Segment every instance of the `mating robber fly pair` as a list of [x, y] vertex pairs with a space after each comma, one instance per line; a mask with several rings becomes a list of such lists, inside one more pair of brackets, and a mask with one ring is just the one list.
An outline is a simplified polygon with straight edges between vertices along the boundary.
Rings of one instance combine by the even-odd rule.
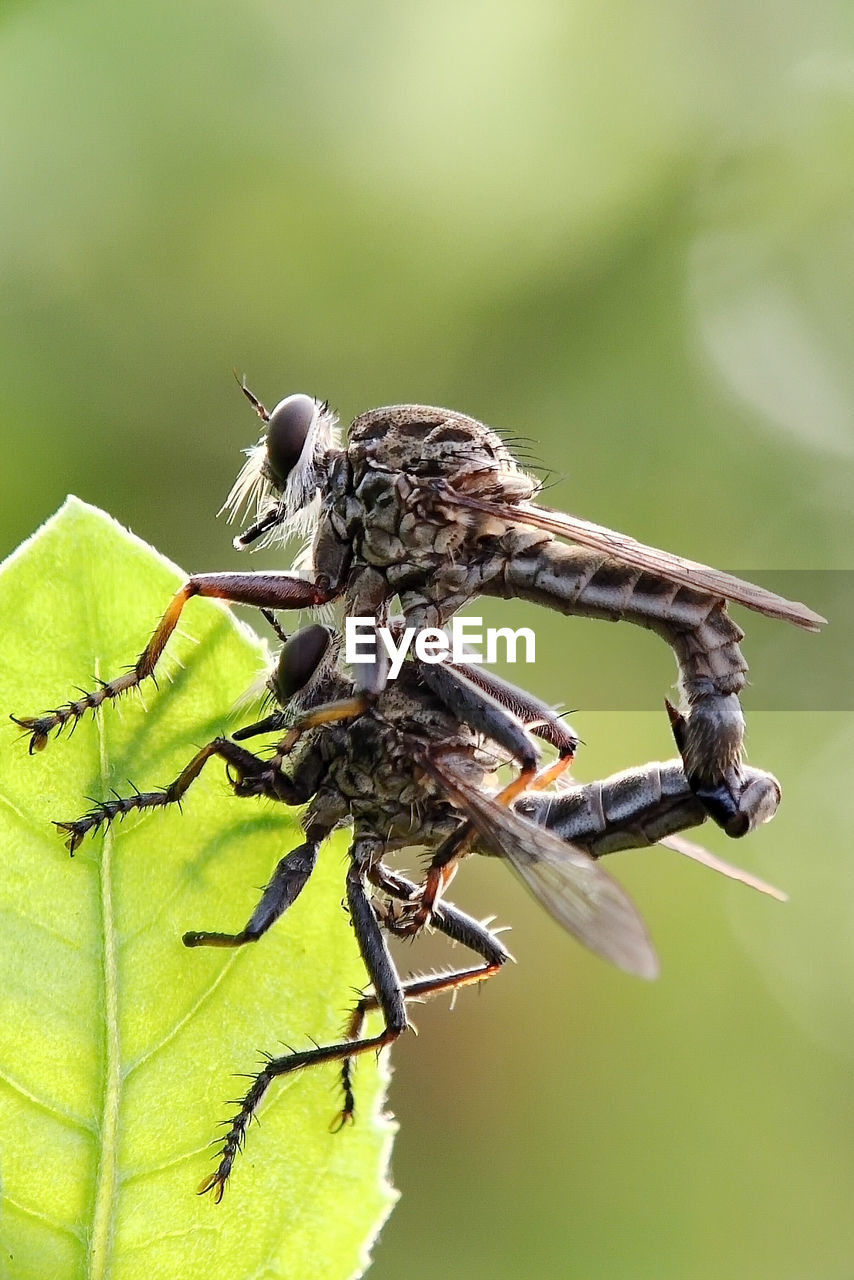
[[[186, 933], [186, 945], [237, 946], [259, 938], [296, 898], [311, 874], [323, 839], [346, 821], [354, 825], [345, 896], [372, 990], [358, 1003], [343, 1041], [271, 1059], [256, 1076], [227, 1132], [216, 1171], [201, 1187], [220, 1198], [250, 1119], [274, 1077], [326, 1061], [340, 1062], [344, 1095], [341, 1122], [353, 1117], [352, 1063], [357, 1054], [389, 1045], [407, 1026], [406, 1001], [485, 979], [509, 957], [496, 935], [445, 900], [443, 894], [461, 858], [473, 849], [507, 860], [547, 909], [585, 945], [629, 971], [650, 977], [656, 972], [655, 954], [633, 904], [596, 861], [600, 854], [665, 839], [712, 816], [730, 835], [741, 835], [774, 815], [781, 792], [773, 777], [741, 764], [743, 721], [738, 696], [747, 669], [738, 647], [742, 634], [726, 612], [727, 597], [814, 631], [823, 618], [758, 588], [535, 504], [536, 487], [495, 432], [465, 415], [417, 405], [377, 409], [356, 419], [342, 448], [328, 407], [304, 395], [290, 396], [270, 413], [243, 387], [266, 427], [225, 504], [232, 514], [254, 505], [254, 520], [236, 542], [240, 547], [296, 532], [311, 534], [311, 563], [296, 573], [200, 574], [181, 587], [132, 670], [43, 716], [14, 719], [30, 733], [30, 751], [44, 747], [50, 735], [151, 677], [185, 603], [194, 595], [213, 596], [271, 611], [319, 606], [340, 599], [350, 615], [370, 615], [385, 626], [395, 596], [407, 627], [441, 626], [479, 593], [533, 599], [566, 613], [633, 621], [656, 631], [671, 643], [679, 665], [682, 706], [668, 709], [682, 760], [648, 766], [596, 784], [559, 789], [558, 776], [572, 759], [578, 739], [551, 708], [476, 667], [406, 661], [398, 681], [389, 683], [382, 659], [342, 670], [336, 631], [315, 624], [286, 639], [270, 684], [277, 708], [263, 720], [204, 746], [167, 789], [104, 802], [76, 821], [60, 823], [72, 852], [86, 834], [121, 814], [178, 802], [212, 755], [225, 760], [235, 793], [305, 805], [305, 843], [282, 858], [249, 922], [237, 933]], [[478, 966], [402, 983], [391, 960], [386, 935], [412, 936], [428, 925], [478, 953]], [[386, 854], [417, 843], [433, 855], [419, 885], [385, 865]], [[518, 776], [495, 796], [487, 788], [487, 775], [509, 760]], [[273, 756], [254, 754], [241, 743], [262, 731], [278, 734]], [[365, 1014], [378, 1007], [384, 1026], [374, 1037], [364, 1034]], [[536, 736], [557, 750], [557, 760], [543, 769]]]

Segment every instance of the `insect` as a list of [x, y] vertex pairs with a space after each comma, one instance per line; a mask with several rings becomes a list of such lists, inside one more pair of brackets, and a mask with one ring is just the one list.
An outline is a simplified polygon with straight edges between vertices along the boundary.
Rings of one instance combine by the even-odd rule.
[[[400, 678], [351, 718], [341, 718], [340, 707], [351, 701], [356, 685], [337, 663], [341, 644], [334, 629], [313, 623], [287, 640], [269, 681], [277, 709], [261, 721], [203, 747], [168, 788], [105, 801], [75, 821], [58, 823], [72, 853], [88, 833], [127, 813], [179, 803], [208, 760], [223, 758], [237, 796], [264, 796], [292, 805], [309, 803], [303, 822], [306, 841], [282, 858], [247, 924], [236, 933], [195, 931], [184, 934], [185, 945], [235, 947], [259, 939], [294, 902], [312, 874], [322, 842], [336, 827], [352, 822], [353, 834], [346, 876], [346, 901], [371, 988], [356, 1004], [343, 1040], [270, 1058], [255, 1076], [225, 1134], [216, 1169], [200, 1186], [220, 1200], [251, 1119], [274, 1078], [323, 1063], [340, 1062], [344, 1102], [336, 1128], [354, 1117], [353, 1062], [358, 1055], [390, 1045], [408, 1026], [406, 1003], [493, 977], [510, 957], [497, 935], [441, 897], [460, 859], [472, 848], [507, 861], [549, 912], [581, 942], [621, 967], [645, 977], [654, 976], [658, 964], [643, 923], [625, 892], [594, 860], [599, 854], [653, 842], [705, 820], [705, 809], [690, 788], [680, 761], [653, 765], [600, 782], [559, 792], [504, 789], [496, 797], [485, 791], [486, 776], [503, 760], [517, 761], [525, 778], [552, 785], [559, 768], [540, 770], [530, 731], [557, 747], [559, 767], [573, 757], [576, 735], [550, 708], [486, 672], [405, 662]], [[417, 933], [428, 920], [434, 929], [478, 954], [479, 964], [401, 982], [385, 937]], [[748, 806], [751, 815], [773, 816], [780, 790], [772, 776], [747, 768], [739, 784], [757, 793]], [[411, 844], [426, 846], [433, 856], [423, 883], [415, 883], [388, 865], [387, 855]], [[265, 731], [279, 734], [272, 758], [251, 753], [241, 742]], [[379, 1008], [384, 1024], [376, 1035], [365, 1034], [366, 1015]], [[717, 869], [750, 879], [721, 862]], [[432, 894], [429, 913], [421, 913], [425, 898]]]
[[[732, 816], [719, 799], [734, 786], [744, 807], [752, 793], [740, 784], [744, 722], [739, 699], [747, 668], [739, 646], [744, 634], [727, 612], [727, 599], [808, 630], [817, 630], [825, 620], [810, 609], [708, 567], [644, 545], [624, 535], [536, 504], [537, 482], [524, 471], [496, 432], [467, 415], [430, 406], [402, 405], [371, 410], [353, 420], [346, 447], [339, 440], [336, 418], [327, 405], [303, 393], [286, 397], [270, 413], [244, 383], [241, 387], [265, 426], [224, 507], [234, 516], [247, 506], [255, 517], [234, 543], [242, 548], [279, 536], [308, 535], [311, 550], [303, 568], [291, 572], [215, 573], [192, 576], [176, 595], [133, 668], [91, 692], [41, 715], [17, 720], [30, 734], [30, 750], [43, 748], [50, 734], [150, 678], [187, 601], [197, 594], [270, 609], [313, 608], [341, 599], [348, 613], [385, 622], [393, 597], [398, 596], [408, 626], [442, 626], [458, 609], [480, 595], [527, 599], [567, 614], [628, 621], [655, 631], [672, 647], [678, 664], [682, 706], [670, 712], [689, 783], [715, 820], [726, 826]], [[386, 686], [387, 668], [379, 657], [360, 669], [354, 698], [362, 708]]]

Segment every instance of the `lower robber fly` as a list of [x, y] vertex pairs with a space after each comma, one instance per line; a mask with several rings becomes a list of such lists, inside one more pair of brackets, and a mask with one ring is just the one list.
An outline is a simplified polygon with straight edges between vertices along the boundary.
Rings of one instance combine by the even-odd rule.
[[[389, 1045], [408, 1027], [407, 1002], [482, 981], [496, 973], [511, 956], [495, 933], [444, 899], [443, 893], [462, 857], [471, 849], [507, 860], [546, 909], [579, 940], [605, 958], [640, 976], [654, 977], [658, 963], [642, 922], [626, 893], [595, 861], [601, 854], [667, 839], [706, 820], [706, 806], [694, 795], [679, 761], [650, 765], [601, 782], [555, 790], [555, 780], [572, 757], [578, 739], [550, 708], [483, 671], [405, 662], [400, 678], [367, 707], [354, 694], [355, 684], [338, 666], [339, 642], [333, 629], [313, 624], [286, 641], [269, 684], [279, 709], [230, 738], [217, 738], [201, 749], [168, 788], [106, 801], [75, 821], [58, 823], [72, 853], [87, 834], [126, 813], [179, 803], [209, 758], [222, 758], [237, 796], [264, 796], [293, 805], [309, 804], [303, 820], [306, 841], [281, 859], [248, 923], [236, 933], [195, 931], [184, 934], [185, 945], [233, 947], [258, 940], [298, 897], [313, 871], [322, 841], [337, 827], [352, 823], [353, 836], [346, 876], [346, 901], [371, 988], [353, 1010], [344, 1040], [270, 1058], [256, 1075], [225, 1135], [215, 1171], [200, 1186], [220, 1199], [252, 1117], [274, 1078], [326, 1062], [340, 1062], [344, 1099], [338, 1126], [354, 1116], [353, 1059]], [[476, 953], [479, 964], [402, 982], [389, 952], [386, 936], [412, 936], [427, 925]], [[721, 784], [716, 800], [749, 827], [774, 816], [780, 789], [771, 775], [744, 768], [731, 785]], [[424, 880], [417, 884], [386, 864], [387, 855], [411, 845], [425, 846], [433, 855]], [[520, 766], [519, 777], [496, 795], [486, 792], [487, 776], [508, 759]], [[250, 752], [241, 742], [268, 730], [280, 735], [271, 759]], [[531, 732], [558, 748], [558, 762], [541, 770]], [[691, 847], [682, 850], [762, 888], [768, 887]], [[375, 1009], [383, 1015], [382, 1031], [366, 1035], [365, 1019]]]

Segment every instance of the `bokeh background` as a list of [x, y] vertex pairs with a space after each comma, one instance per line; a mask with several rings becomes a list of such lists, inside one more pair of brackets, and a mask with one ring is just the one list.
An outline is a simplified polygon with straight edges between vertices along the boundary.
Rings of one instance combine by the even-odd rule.
[[[5, 2], [0, 11], [1, 543], [5, 554], [73, 491], [108, 510], [189, 570], [248, 566], [214, 516], [257, 429], [231, 378], [235, 365], [268, 403], [295, 389], [329, 397], [345, 420], [369, 406], [406, 400], [449, 405], [526, 436], [553, 473], [552, 504], [737, 572], [770, 573], [837, 620], [822, 639], [747, 615], [751, 759], [782, 777], [786, 802], [775, 824], [736, 848], [709, 832], [707, 842], [787, 888], [785, 907], [659, 851], [624, 855], [612, 865], [641, 904], [662, 956], [662, 979], [648, 986], [606, 969], [558, 931], [497, 863], [466, 866], [455, 899], [509, 924], [518, 965], [480, 993], [421, 1009], [419, 1032], [396, 1049], [391, 1104], [401, 1123], [393, 1170], [403, 1195], [377, 1246], [372, 1276], [673, 1278], [849, 1278], [853, 1271], [854, 872], [851, 868], [853, 689], [847, 668], [854, 464], [854, 17], [843, 0], [695, 0], [366, 3]], [[586, 744], [577, 771], [585, 779], [673, 752], [659, 701], [674, 678], [670, 652], [645, 632], [492, 604], [487, 620], [537, 627], [537, 666], [517, 673], [533, 691], [570, 707]]]

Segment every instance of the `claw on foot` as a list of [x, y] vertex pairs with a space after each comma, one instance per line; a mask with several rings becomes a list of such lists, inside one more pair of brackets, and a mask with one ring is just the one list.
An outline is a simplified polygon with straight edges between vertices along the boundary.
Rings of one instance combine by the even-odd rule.
[[218, 1204], [222, 1201], [226, 1187], [228, 1174], [222, 1172], [220, 1165], [216, 1170], [205, 1178], [199, 1185], [197, 1189], [197, 1195], [203, 1195], [211, 1191], [214, 1191], [214, 1203]]
[[355, 1122], [355, 1114], [352, 1108], [345, 1107], [333, 1118], [329, 1125], [329, 1130], [330, 1134], [338, 1134], [347, 1125], [353, 1125]]
[[61, 822], [57, 821], [53, 824], [62, 833], [68, 835], [64, 842], [72, 857], [83, 840], [87, 831], [96, 824], [89, 824], [82, 819], [71, 822]]
[[23, 730], [30, 735], [30, 741], [28, 745], [28, 750], [30, 755], [42, 750], [47, 746], [50, 731], [55, 727], [55, 717], [47, 716], [33, 718], [10, 715], [10, 719]]
[[430, 924], [432, 913], [424, 904], [420, 896], [410, 901], [385, 901], [377, 908], [379, 917], [384, 927], [394, 936], [403, 938], [414, 937]]

